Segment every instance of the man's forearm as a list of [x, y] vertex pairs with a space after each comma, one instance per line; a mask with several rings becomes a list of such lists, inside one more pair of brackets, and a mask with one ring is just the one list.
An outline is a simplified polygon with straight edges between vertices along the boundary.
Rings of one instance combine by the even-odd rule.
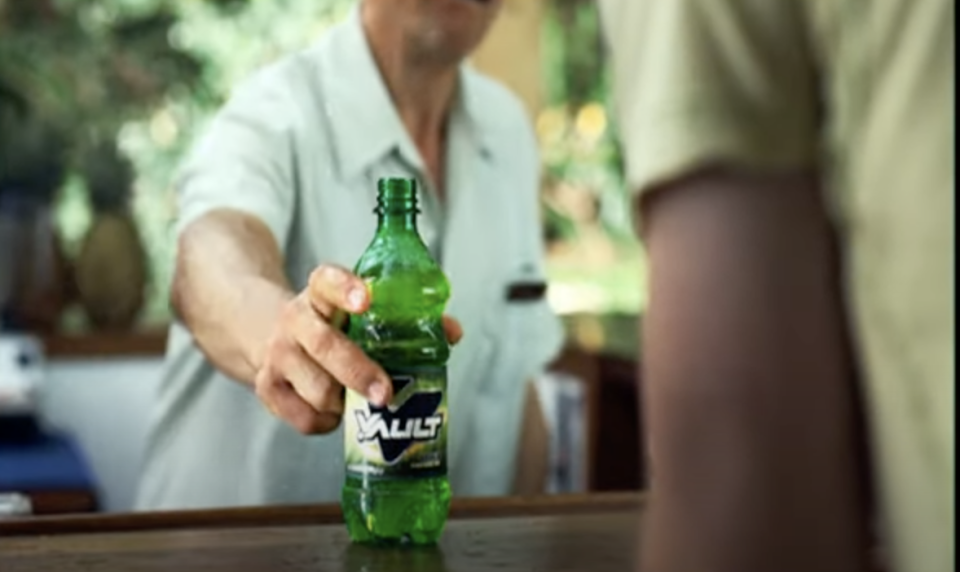
[[855, 487], [854, 452], [851, 429], [848, 357], [843, 343], [842, 306], [838, 298], [829, 246], [829, 229], [812, 179], [801, 176], [742, 176], [716, 173], [688, 180], [660, 191], [646, 206], [645, 230], [651, 268], [651, 300], [644, 321], [645, 408], [652, 460], [652, 498], [644, 556], [648, 571], [665, 572], [704, 570], [739, 572], [855, 572], [863, 569], [864, 535]]
[[254, 218], [234, 211], [214, 211], [193, 223], [180, 235], [172, 298], [172, 302], [177, 315], [190, 330], [201, 350], [221, 371], [241, 382], [252, 384], [259, 364], [259, 353], [265, 340], [270, 334], [284, 305], [294, 296], [283, 273], [282, 256], [276, 243], [266, 226]]

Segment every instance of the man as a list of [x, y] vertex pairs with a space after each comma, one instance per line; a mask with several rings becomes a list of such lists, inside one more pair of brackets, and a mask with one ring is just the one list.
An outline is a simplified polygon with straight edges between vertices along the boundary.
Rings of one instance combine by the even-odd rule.
[[[180, 184], [179, 240], [172, 299], [180, 322], [172, 327], [167, 363], [138, 500], [139, 509], [153, 509], [337, 501], [344, 476], [341, 423], [343, 387], [354, 388], [376, 404], [390, 400], [392, 391], [387, 375], [339, 331], [331, 318], [338, 312], [361, 313], [371, 300], [363, 283], [348, 271], [367, 246], [375, 230], [376, 179], [385, 176], [414, 176], [422, 182], [420, 232], [452, 282], [447, 331], [453, 342], [466, 332], [449, 362], [449, 467], [455, 495], [499, 495], [542, 485], [545, 451], [517, 450], [523, 416], [524, 442], [543, 442], [543, 422], [527, 381], [538, 373], [558, 350], [563, 331], [542, 296], [516, 296], [516, 283], [543, 283], [542, 246], [538, 221], [538, 163], [534, 135], [520, 103], [503, 88], [461, 64], [482, 39], [500, 7], [500, 0], [365, 0], [315, 46], [264, 69], [238, 89], [187, 162]], [[515, 471], [515, 457], [532, 459]]]
[[[854, 370], [859, 370], [879, 492], [880, 528], [889, 569], [900, 572], [947, 572], [954, 565], [954, 306], [953, 191], [954, 2], [948, 0], [864, 2], [856, 0], [604, 0], [604, 20], [613, 50], [618, 103], [629, 174], [651, 267], [651, 295], [644, 331], [645, 390], [653, 485], [642, 555], [646, 571], [855, 572], [867, 569], [868, 528], [856, 462]], [[854, 351], [844, 349], [848, 315]]]

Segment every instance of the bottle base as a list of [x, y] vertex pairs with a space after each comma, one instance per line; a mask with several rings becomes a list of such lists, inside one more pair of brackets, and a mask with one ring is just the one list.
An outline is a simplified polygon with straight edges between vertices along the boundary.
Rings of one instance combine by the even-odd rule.
[[437, 543], [443, 532], [449, 511], [451, 492], [447, 479], [443, 477], [412, 481], [382, 481], [364, 486], [362, 480], [349, 477], [343, 488], [341, 504], [347, 529], [352, 542], [359, 544], [381, 546], [429, 546]]

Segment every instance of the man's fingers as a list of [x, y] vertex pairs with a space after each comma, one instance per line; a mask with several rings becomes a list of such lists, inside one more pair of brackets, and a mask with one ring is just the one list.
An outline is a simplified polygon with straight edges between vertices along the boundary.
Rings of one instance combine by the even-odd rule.
[[331, 375], [315, 362], [300, 348], [300, 347], [296, 346], [278, 358], [277, 366], [279, 370], [283, 372], [283, 376], [293, 387], [299, 396], [318, 413], [342, 415], [343, 411], [343, 401], [341, 397], [341, 387]]
[[333, 265], [321, 265], [311, 273], [308, 286], [308, 296], [313, 307], [328, 321], [333, 319], [337, 310], [342, 310], [348, 313], [355, 314], [362, 313], [369, 307], [370, 297], [366, 284], [359, 278], [344, 268]]
[[[315, 310], [335, 329], [342, 330], [348, 314], [361, 314], [369, 308], [371, 300], [370, 293], [364, 281], [343, 267], [328, 264], [317, 267], [310, 275], [308, 291], [310, 301]], [[463, 329], [459, 322], [450, 316], [443, 315], [443, 326], [448, 343], [457, 344], [463, 336]]]
[[341, 415], [326, 413], [319, 413], [300, 396], [291, 384], [276, 377], [268, 379], [269, 374], [269, 368], [263, 368], [256, 384], [256, 391], [258, 396], [271, 413], [286, 422], [299, 432], [306, 435], [313, 434], [322, 434], [331, 432], [340, 424]]
[[445, 314], [443, 317], [443, 326], [446, 337], [450, 344], [457, 344], [463, 336], [463, 329], [459, 322], [454, 318]]
[[367, 400], [378, 406], [383, 406], [389, 403], [392, 398], [392, 382], [380, 366], [369, 358], [362, 350], [341, 332], [313, 316], [307, 316], [299, 320], [294, 336], [307, 355], [327, 371], [340, 384], [365, 396]]
[[[307, 312], [299, 313], [295, 318], [294, 336], [304, 353], [343, 386], [358, 392], [374, 405], [385, 406], [392, 398], [392, 382], [380, 366], [368, 358], [360, 348], [341, 332], [344, 314], [360, 314], [367, 310], [370, 304], [370, 294], [365, 283], [361, 279], [342, 267], [331, 265], [321, 265], [311, 274], [307, 294], [311, 305], [323, 320]], [[463, 329], [457, 320], [449, 316], [443, 316], [443, 327], [448, 343], [457, 344], [463, 336]], [[313, 404], [330, 397], [309, 392], [319, 391], [311, 388], [309, 383], [296, 381], [297, 390]], [[302, 373], [303, 378], [319, 375], [315, 372]]]

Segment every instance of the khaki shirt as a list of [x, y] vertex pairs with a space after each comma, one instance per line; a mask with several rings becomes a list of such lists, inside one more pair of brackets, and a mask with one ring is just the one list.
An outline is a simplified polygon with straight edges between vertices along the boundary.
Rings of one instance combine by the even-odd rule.
[[[266, 67], [238, 88], [191, 154], [179, 183], [179, 230], [214, 208], [233, 208], [256, 216], [265, 222], [283, 248], [288, 278], [296, 288], [305, 287], [310, 271], [322, 262], [353, 267], [375, 233], [376, 182], [383, 176], [407, 176], [426, 181], [424, 163], [397, 114], [369, 50], [356, 9], [346, 21], [329, 30], [315, 46]], [[451, 482], [456, 495], [501, 495], [509, 492], [513, 477], [526, 380], [536, 376], [557, 353], [563, 340], [561, 324], [544, 300], [508, 301], [507, 288], [517, 281], [545, 281], [539, 209], [539, 161], [534, 134], [522, 105], [504, 88], [464, 66], [448, 131], [446, 201], [442, 206], [430, 188], [421, 194], [420, 232], [450, 279], [453, 294], [447, 312], [460, 320], [466, 333], [448, 365], [450, 419], [448, 453]], [[166, 363], [137, 504], [140, 509], [154, 509], [338, 501], [344, 474], [342, 430], [326, 436], [303, 437], [269, 414], [250, 390], [216, 372], [194, 344], [189, 332], [178, 323], [172, 327]]]
[[717, 160], [757, 168], [824, 167], [850, 266], [847, 288], [867, 382], [866, 389], [883, 500], [895, 569], [902, 572], [945, 572], [953, 569], [954, 555], [954, 1], [947, 0], [602, 0], [603, 18], [613, 50], [620, 127], [623, 134], [630, 185], [641, 192]]

